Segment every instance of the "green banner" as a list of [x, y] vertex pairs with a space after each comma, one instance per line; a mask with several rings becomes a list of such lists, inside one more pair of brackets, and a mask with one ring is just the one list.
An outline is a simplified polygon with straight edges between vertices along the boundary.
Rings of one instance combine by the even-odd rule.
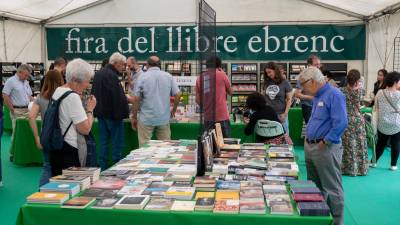
[[[231, 26], [217, 26], [216, 51], [223, 60], [304, 60], [311, 54], [317, 54], [324, 60], [365, 60], [366, 34], [364, 25], [347, 26], [335, 25], [237, 25]], [[47, 39], [48, 59], [52, 60], [59, 56], [64, 56], [69, 59], [79, 57], [88, 60], [101, 60], [108, 57], [114, 52], [118, 51], [128, 56], [132, 55], [141, 60], [145, 60], [151, 55], [158, 55], [163, 60], [196, 59], [199, 52], [206, 51], [215, 48], [206, 37], [199, 36], [198, 26], [151, 26], [149, 27], [85, 27], [47, 28]]]

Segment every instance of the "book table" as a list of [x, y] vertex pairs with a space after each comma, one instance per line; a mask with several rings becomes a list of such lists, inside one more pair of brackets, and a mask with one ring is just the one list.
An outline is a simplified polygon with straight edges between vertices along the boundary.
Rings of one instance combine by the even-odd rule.
[[272, 215], [268, 214], [262, 215], [240, 214], [218, 214], [210, 212], [167, 212], [139, 210], [128, 210], [110, 209], [112, 210], [87, 208], [85, 209], [72, 209], [60, 208], [59, 206], [36, 204], [26, 204], [21, 207], [17, 218], [16, 225], [100, 225], [168, 225], [250, 225], [329, 225], [333, 224], [332, 217], [317, 217], [299, 216], [296, 211], [294, 215]]

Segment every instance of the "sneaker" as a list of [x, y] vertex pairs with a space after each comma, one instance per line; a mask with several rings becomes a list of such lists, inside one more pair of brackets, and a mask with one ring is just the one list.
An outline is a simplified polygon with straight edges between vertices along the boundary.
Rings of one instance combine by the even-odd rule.
[[4, 186], [3, 185], [3, 182], [1, 180], [0, 182], [0, 187]]
[[377, 163], [370, 163], [369, 166], [373, 168], [376, 168], [377, 167]]
[[396, 166], [392, 166], [391, 165], [390, 170], [395, 171], [399, 168]]

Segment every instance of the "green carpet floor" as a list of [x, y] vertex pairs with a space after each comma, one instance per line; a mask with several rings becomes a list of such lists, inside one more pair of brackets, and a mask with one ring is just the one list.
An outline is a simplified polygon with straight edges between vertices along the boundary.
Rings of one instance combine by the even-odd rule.
[[[387, 149], [382, 157], [377, 168], [371, 169], [368, 176], [362, 177], [343, 177], [345, 193], [345, 225], [396, 225], [400, 224], [400, 171], [393, 172], [388, 170], [390, 157], [390, 153]], [[0, 188], [0, 225], [14, 225], [19, 208], [25, 201], [25, 197], [38, 190], [38, 183], [41, 171], [41, 167], [18, 167], [9, 162], [8, 157], [8, 150], [10, 142], [10, 134], [5, 134], [2, 139], [1, 157], [3, 170], [3, 180], [4, 186]], [[299, 164], [302, 176], [305, 180], [306, 176], [303, 149], [300, 147], [296, 147], [296, 153], [299, 159]]]

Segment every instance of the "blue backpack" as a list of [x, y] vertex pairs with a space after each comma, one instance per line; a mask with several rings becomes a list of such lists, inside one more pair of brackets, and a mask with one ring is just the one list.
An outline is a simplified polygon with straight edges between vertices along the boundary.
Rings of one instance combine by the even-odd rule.
[[57, 151], [63, 149], [64, 138], [66, 134], [70, 128], [73, 122], [71, 122], [63, 135], [60, 127], [59, 114], [59, 108], [62, 100], [74, 91], [68, 91], [63, 94], [60, 98], [56, 100], [50, 99], [49, 104], [44, 116], [40, 140], [44, 150], [51, 151]]

